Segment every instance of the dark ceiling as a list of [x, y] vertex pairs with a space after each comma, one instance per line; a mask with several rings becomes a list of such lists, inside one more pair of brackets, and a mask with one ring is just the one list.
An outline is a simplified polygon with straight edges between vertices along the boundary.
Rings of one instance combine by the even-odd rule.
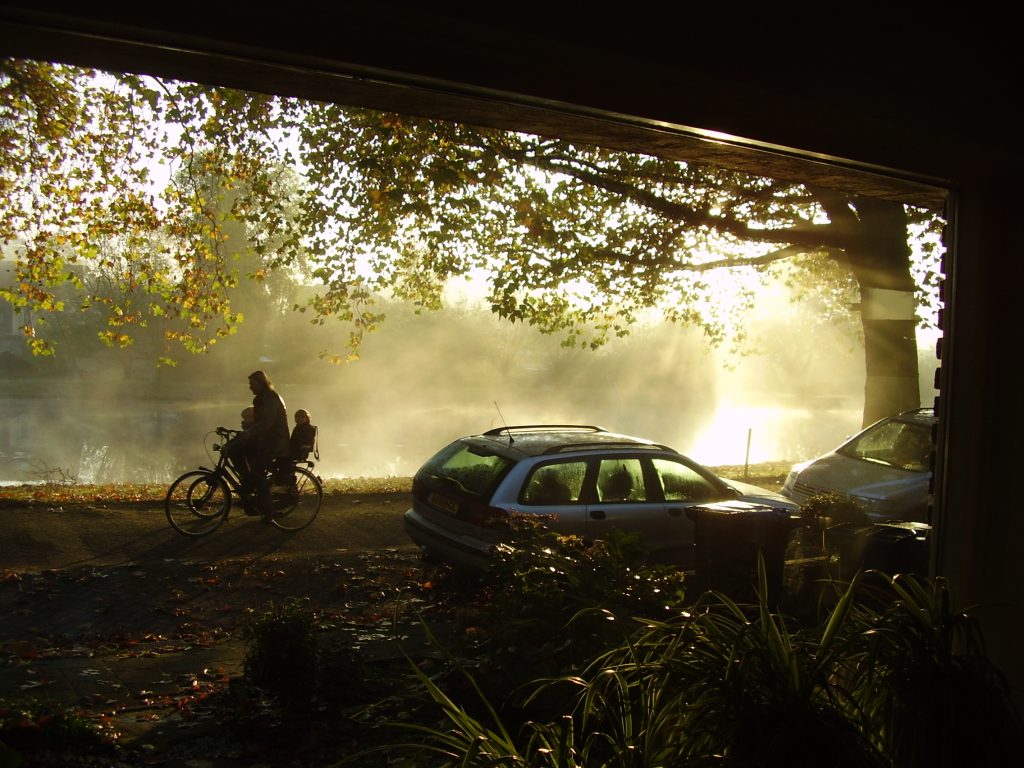
[[[294, 7], [252, 10], [224, 4], [178, 5], [157, 11], [136, 5], [129, 10], [54, 2], [0, 3], [0, 52], [154, 74], [522, 130], [718, 165], [940, 208], [955, 180], [946, 170], [916, 159], [922, 143], [933, 158], [936, 143], [1016, 149], [1010, 125], [1008, 54], [991, 41], [983, 56], [969, 53], [973, 44], [965, 25], [902, 19], [890, 12], [886, 19], [862, 17], [827, 23], [783, 23], [778, 16], [708, 19], [665, 13], [641, 2], [615, 14], [530, 4], [376, 2], [358, 4], [305, 2]], [[860, 122], [871, 135], [884, 125], [891, 139], [866, 160], [839, 138]], [[985, 109], [986, 121], [973, 120], [976, 105]], [[829, 122], [841, 122], [845, 130], [829, 134]], [[711, 137], [710, 130], [741, 138]]]

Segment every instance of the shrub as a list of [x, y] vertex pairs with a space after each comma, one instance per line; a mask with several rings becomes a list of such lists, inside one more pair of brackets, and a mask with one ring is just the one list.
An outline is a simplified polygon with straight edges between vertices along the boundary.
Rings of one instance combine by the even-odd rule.
[[116, 751], [111, 735], [82, 717], [77, 711], [56, 702], [30, 700], [8, 701], [0, 700], [0, 765], [21, 765], [25, 758], [47, 755], [57, 760], [58, 756], [83, 755], [110, 756]]
[[666, 617], [684, 601], [683, 574], [675, 567], [644, 565], [644, 554], [633, 537], [613, 530], [608, 540], [589, 545], [576, 537], [559, 535], [534, 522], [517, 530], [516, 547], [500, 547], [488, 572], [468, 586], [468, 592], [456, 599], [463, 603], [458, 612], [467, 646], [466, 653], [477, 661], [476, 683], [489, 694], [502, 695], [502, 707], [514, 709], [522, 705], [522, 687], [539, 677], [558, 676], [578, 669], [592, 656], [620, 642], [630, 630], [632, 617]]
[[314, 616], [298, 600], [291, 600], [280, 606], [270, 604], [265, 612], [251, 618], [245, 629], [244, 674], [250, 682], [277, 696], [287, 705], [300, 705], [309, 701], [318, 681], [319, 653]]
[[801, 507], [802, 515], [806, 518], [820, 520], [829, 525], [833, 524], [848, 523], [862, 524], [867, 522], [867, 517], [861, 505], [847, 497], [830, 493], [824, 493], [813, 496], [805, 501]]
[[1004, 678], [985, 656], [976, 625], [968, 616], [951, 612], [945, 583], [912, 577], [878, 575], [888, 599], [859, 600], [860, 577], [843, 589], [822, 624], [808, 629], [767, 608], [765, 571], [761, 563], [759, 604], [743, 606], [718, 593], [707, 593], [688, 610], [663, 621], [646, 621], [628, 640], [596, 657], [581, 673], [535, 684], [530, 699], [548, 698], [559, 688], [573, 691], [567, 707], [548, 718], [507, 726], [478, 686], [472, 686], [482, 704], [479, 717], [424, 675], [420, 679], [447, 719], [445, 727], [418, 727], [424, 748], [443, 757], [439, 766], [520, 766], [526, 768], [610, 768], [674, 765], [841, 766], [849, 768], [980, 765], [988, 767], [1021, 764], [1024, 728]]
[[319, 695], [332, 704], [346, 706], [366, 701], [377, 692], [384, 694], [388, 693], [391, 682], [387, 675], [383, 675], [368, 662], [364, 654], [348, 635], [335, 635], [320, 643], [317, 688]]

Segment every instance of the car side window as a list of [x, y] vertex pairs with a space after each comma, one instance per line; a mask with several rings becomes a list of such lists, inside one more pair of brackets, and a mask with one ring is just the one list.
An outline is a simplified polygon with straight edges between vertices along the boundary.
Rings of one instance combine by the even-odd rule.
[[575, 503], [579, 501], [586, 470], [586, 462], [578, 461], [547, 464], [540, 466], [534, 470], [525, 483], [520, 503], [530, 505], [546, 505]]
[[718, 490], [709, 481], [687, 465], [676, 461], [655, 458], [653, 464], [661, 484], [663, 494], [666, 501], [705, 501], [713, 498], [718, 494]]
[[640, 459], [604, 459], [600, 463], [597, 479], [597, 500], [602, 503], [615, 502], [630, 502], [647, 501], [647, 496], [643, 476], [642, 464]]

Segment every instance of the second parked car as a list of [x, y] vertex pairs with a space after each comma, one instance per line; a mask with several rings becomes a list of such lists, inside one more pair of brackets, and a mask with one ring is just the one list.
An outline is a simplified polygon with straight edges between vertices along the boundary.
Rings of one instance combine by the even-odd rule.
[[466, 565], [485, 566], [495, 545], [510, 540], [509, 518], [514, 515], [547, 516], [551, 530], [593, 541], [609, 536], [609, 528], [636, 534], [643, 547], [660, 558], [688, 567], [694, 563], [694, 525], [685, 510], [703, 504], [731, 500], [747, 501], [796, 512], [799, 506], [772, 491], [722, 478], [671, 448], [641, 438], [614, 433], [595, 426], [559, 425], [533, 425], [501, 428], [455, 440], [431, 457], [413, 477], [413, 505], [404, 515], [405, 530], [426, 555]]
[[789, 474], [782, 490], [783, 495], [796, 502], [803, 503], [815, 496], [826, 494], [838, 495], [856, 503], [870, 522], [902, 521], [927, 523], [930, 498], [932, 431], [936, 420], [932, 409], [917, 409], [883, 419], [868, 427], [828, 453], [814, 460], [795, 465]]

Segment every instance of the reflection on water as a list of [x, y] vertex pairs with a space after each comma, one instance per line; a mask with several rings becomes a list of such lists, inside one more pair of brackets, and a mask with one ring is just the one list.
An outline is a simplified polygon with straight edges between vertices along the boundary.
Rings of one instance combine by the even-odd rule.
[[110, 453], [109, 446], [104, 446], [96, 448], [87, 445], [83, 446], [77, 477], [80, 483], [96, 483], [103, 474]]
[[0, 480], [8, 482], [75, 481], [82, 483], [164, 483], [191, 466], [209, 462], [202, 437], [215, 425], [233, 425], [237, 420], [236, 407], [216, 403], [201, 405], [185, 402], [89, 398], [48, 398], [10, 398], [0, 401]]
[[795, 462], [818, 456], [834, 448], [847, 437], [860, 430], [862, 412], [843, 404], [821, 405], [817, 408], [797, 407], [761, 406], [723, 402], [715, 413], [709, 426], [683, 451], [703, 464], [712, 466], [783, 461]]

